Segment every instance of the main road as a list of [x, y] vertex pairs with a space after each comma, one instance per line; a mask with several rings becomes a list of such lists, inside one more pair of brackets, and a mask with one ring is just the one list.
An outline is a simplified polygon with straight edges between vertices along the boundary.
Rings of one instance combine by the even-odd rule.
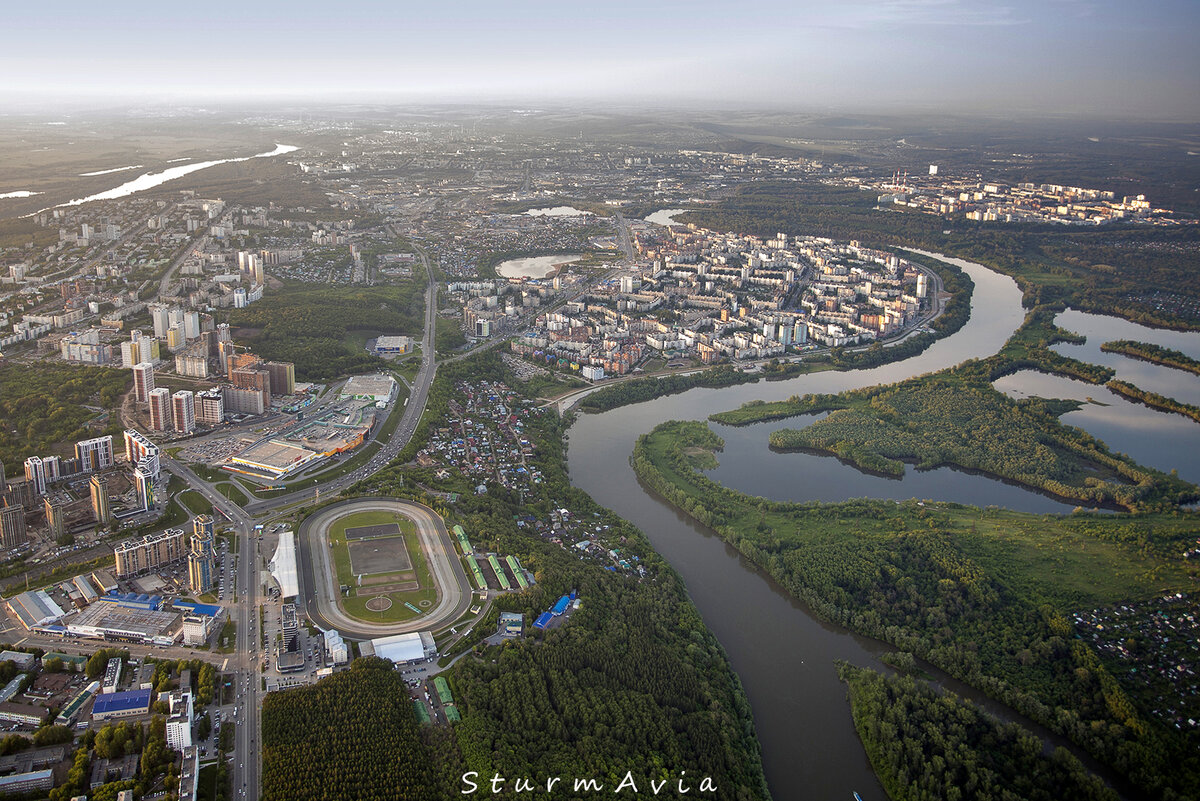
[[[164, 469], [181, 477], [191, 489], [201, 494], [228, 520], [238, 541], [237, 551], [240, 564], [236, 573], [235, 591], [238, 600], [230, 606], [230, 616], [236, 627], [236, 654], [227, 670], [235, 674], [235, 742], [232, 770], [232, 786], [237, 799], [257, 799], [260, 795], [260, 740], [262, 692], [261, 687], [258, 595], [260, 587], [260, 558], [254, 533], [254, 520], [263, 518], [279, 507], [315, 496], [315, 490], [309, 489], [251, 503], [242, 508], [224, 496], [210, 483], [164, 452], [160, 457]], [[425, 325], [422, 340], [422, 362], [398, 427], [376, 456], [375, 465], [385, 465], [409, 442], [426, 405], [437, 365], [434, 349], [436, 332], [437, 288], [425, 251], [419, 252], [428, 276]], [[461, 575], [461, 583], [455, 582], [452, 568], [443, 566], [434, 569], [444, 593], [435, 610], [438, 624], [456, 619], [469, 604], [470, 592], [460, 592], [467, 579]], [[362, 479], [370, 466], [320, 486], [327, 493], [334, 494]], [[349, 636], [366, 636], [351, 627], [345, 627]], [[440, 534], [448, 547], [449, 539], [442, 524]], [[174, 267], [183, 259], [178, 259], [163, 279], [166, 284]], [[454, 566], [462, 575], [462, 568], [454, 558]]]

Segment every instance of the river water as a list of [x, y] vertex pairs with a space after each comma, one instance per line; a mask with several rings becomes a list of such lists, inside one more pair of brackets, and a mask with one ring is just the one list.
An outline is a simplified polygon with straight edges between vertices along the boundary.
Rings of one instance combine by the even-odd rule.
[[[256, 158], [265, 158], [290, 153], [300, 149], [296, 146], [277, 144], [274, 150], [247, 157], [221, 159], [171, 167], [161, 171], [145, 173], [132, 180], [105, 191], [59, 204], [53, 208], [80, 205], [91, 201], [117, 199], [150, 189], [193, 172], [222, 164], [241, 162]], [[42, 209], [25, 216], [31, 216], [49, 209]], [[91, 173], [95, 176], [102, 173]]]
[[[642, 486], [627, 464], [637, 437], [669, 419], [700, 419], [751, 400], [780, 400], [797, 393], [828, 393], [892, 382], [996, 353], [1024, 318], [1019, 289], [1011, 279], [969, 262], [945, 259], [963, 268], [975, 282], [971, 318], [957, 334], [939, 341], [915, 358], [867, 370], [816, 373], [785, 381], [692, 391], [599, 414], [581, 414], [569, 434], [568, 459], [572, 482], [646, 532], [654, 547], [679, 571], [705, 621], [724, 646], [752, 705], [768, 781], [776, 801], [847, 799], [857, 790], [865, 801], [886, 798], [867, 761], [851, 720], [844, 686], [836, 679], [835, 659], [882, 669], [878, 657], [891, 647], [822, 622], [731, 547]], [[751, 494], [805, 500], [837, 501], [852, 497], [929, 498], [1044, 512], [1069, 511], [1069, 507], [1043, 495], [982, 476], [944, 469], [919, 474], [911, 468], [900, 482], [866, 475], [827, 456], [770, 453], [765, 436], [775, 427], [803, 425], [813, 417], [741, 428], [713, 425], [727, 443], [714, 477]], [[1200, 446], [1184, 454], [1200, 437], [1200, 424], [1117, 399], [1105, 389], [1029, 372], [996, 383], [1006, 393], [1076, 398], [1082, 387], [1112, 406], [1089, 405], [1064, 417], [1064, 422], [1083, 427], [1146, 464], [1166, 470], [1178, 467], [1185, 478], [1200, 479]], [[1177, 446], [1135, 447], [1146, 429], [1161, 429], [1163, 439], [1179, 437]], [[1091, 321], [1070, 317], [1059, 323], [1075, 331]], [[1132, 339], [1156, 341], [1139, 325]], [[1116, 408], [1116, 418], [1108, 421], [1097, 411]]]

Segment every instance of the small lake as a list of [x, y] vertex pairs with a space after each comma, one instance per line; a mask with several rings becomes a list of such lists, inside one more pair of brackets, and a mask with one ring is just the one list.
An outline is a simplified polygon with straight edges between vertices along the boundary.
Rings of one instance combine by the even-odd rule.
[[554, 207], [531, 209], [523, 213], [528, 216], [565, 217], [585, 216], [593, 213], [591, 212], [580, 210], [570, 206], [559, 206]]
[[673, 220], [674, 216], [687, 212], [687, 209], [668, 209], [658, 211], [651, 214], [644, 218], [646, 222], [648, 222], [664, 226], [679, 225]]
[[551, 256], [541, 256], [513, 259], [502, 262], [496, 266], [497, 275], [507, 278], [543, 278], [553, 273], [561, 266], [572, 263], [581, 259], [581, 255], [553, 255]]
[[725, 449], [716, 454], [720, 466], [705, 473], [717, 482], [750, 495], [780, 501], [839, 503], [851, 498], [948, 501], [984, 507], [991, 505], [1033, 513], [1070, 513], [1080, 502], [1062, 500], [1026, 487], [981, 474], [946, 466], [928, 470], [918, 470], [912, 465], [906, 465], [905, 474], [897, 478], [868, 473], [831, 455], [796, 451], [786, 452], [771, 450], [768, 440], [771, 433], [782, 428], [803, 428], [828, 415], [822, 413], [740, 427], [710, 424], [710, 428], [725, 441]]

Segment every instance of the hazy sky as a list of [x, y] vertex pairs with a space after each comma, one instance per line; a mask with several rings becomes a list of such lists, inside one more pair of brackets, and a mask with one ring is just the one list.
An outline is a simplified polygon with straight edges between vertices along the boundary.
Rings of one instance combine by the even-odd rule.
[[47, 94], [93, 98], [138, 95], [185, 100], [285, 94], [301, 98], [546, 100], [583, 97], [699, 103], [718, 101], [793, 108], [821, 107], [1053, 111], [1200, 119], [1200, 0], [856, 0], [634, 1], [520, 0], [373, 0], [191, 3], [66, 1], [13, 3], [5, 13], [6, 33], [0, 57], [8, 88], [0, 91], [8, 103], [44, 100]]

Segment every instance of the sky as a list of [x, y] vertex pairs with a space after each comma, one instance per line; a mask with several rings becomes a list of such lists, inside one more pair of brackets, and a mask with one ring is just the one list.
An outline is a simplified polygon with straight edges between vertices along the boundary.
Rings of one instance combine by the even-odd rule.
[[0, 65], [7, 77], [0, 98], [8, 105], [135, 98], [164, 101], [254, 100], [269, 97], [305, 100], [546, 102], [577, 99], [793, 109], [1082, 114], [1133, 118], [1200, 119], [1200, 0], [844, 0], [740, 0], [720, 3], [704, 0], [578, 2], [574, 0], [443, 0], [419, 4], [403, 0], [178, 3], [62, 0], [55, 3], [19, 3], [8, 9]]

